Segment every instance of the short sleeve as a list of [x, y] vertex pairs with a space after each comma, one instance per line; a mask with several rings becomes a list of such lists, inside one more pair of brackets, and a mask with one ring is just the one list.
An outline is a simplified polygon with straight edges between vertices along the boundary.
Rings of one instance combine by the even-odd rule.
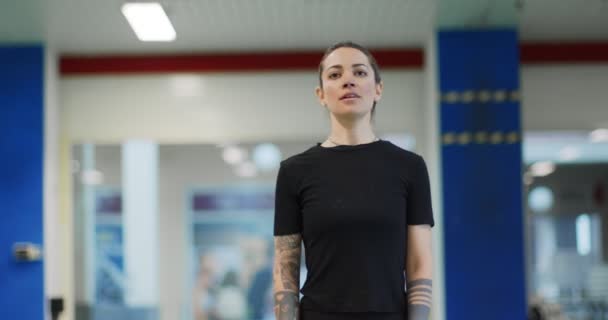
[[274, 231], [274, 236], [292, 234], [301, 232], [301, 209], [299, 203], [296, 187], [296, 182], [285, 163], [281, 162], [276, 182], [275, 197]]
[[408, 186], [407, 209], [407, 224], [412, 225], [428, 224], [434, 227], [434, 222], [431, 198], [431, 193], [430, 189], [429, 176], [426, 164], [423, 158], [417, 155], [413, 168], [413, 172]]

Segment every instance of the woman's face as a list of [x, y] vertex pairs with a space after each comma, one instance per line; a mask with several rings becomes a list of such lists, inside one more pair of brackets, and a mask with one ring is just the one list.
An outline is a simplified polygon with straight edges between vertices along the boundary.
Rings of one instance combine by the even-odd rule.
[[354, 48], [343, 47], [335, 50], [327, 56], [323, 63], [323, 71], [321, 75], [323, 87], [318, 87], [316, 93], [321, 104], [327, 106], [330, 112], [338, 116], [354, 118], [361, 118], [370, 113], [374, 101], [380, 100], [382, 89], [382, 83], [378, 84], [375, 83], [374, 72], [366, 55], [362, 52]]

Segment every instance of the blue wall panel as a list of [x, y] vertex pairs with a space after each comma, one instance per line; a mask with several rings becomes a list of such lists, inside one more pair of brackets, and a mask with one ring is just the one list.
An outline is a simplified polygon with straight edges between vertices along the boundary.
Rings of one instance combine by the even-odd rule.
[[[512, 30], [490, 30], [486, 31], [441, 31], [438, 35], [438, 54], [440, 90], [442, 95], [440, 111], [442, 146], [445, 270], [446, 314], [448, 320], [503, 320], [526, 319], [525, 277], [523, 231], [521, 130], [519, 94], [519, 64], [517, 34]], [[466, 92], [475, 94], [473, 99], [463, 99]], [[490, 94], [490, 99], [479, 98], [484, 91]], [[485, 139], [476, 139], [478, 133], [485, 133]], [[445, 98], [448, 93], [455, 95], [454, 100]], [[490, 137], [494, 134], [498, 139], [492, 142]], [[502, 92], [507, 96], [497, 98]]]
[[30, 242], [42, 245], [43, 237], [43, 114], [44, 110], [43, 103], [44, 53], [42, 47], [0, 47], [0, 319], [10, 319], [39, 320], [44, 318], [43, 266], [41, 262], [19, 263], [13, 259], [12, 248], [14, 242]]

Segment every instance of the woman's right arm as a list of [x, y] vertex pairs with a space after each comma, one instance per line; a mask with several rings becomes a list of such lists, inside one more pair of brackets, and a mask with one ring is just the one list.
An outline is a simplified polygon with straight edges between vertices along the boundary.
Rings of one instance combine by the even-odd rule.
[[277, 236], [274, 237], [273, 285], [274, 309], [276, 320], [299, 320], [299, 301], [301, 242], [302, 238], [300, 233]]

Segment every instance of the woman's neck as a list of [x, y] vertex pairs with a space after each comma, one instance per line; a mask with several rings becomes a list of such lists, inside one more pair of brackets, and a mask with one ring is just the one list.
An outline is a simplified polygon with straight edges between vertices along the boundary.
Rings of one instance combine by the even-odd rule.
[[334, 120], [330, 133], [327, 138], [327, 139], [323, 144], [324, 146], [347, 145], [354, 145], [373, 142], [377, 137], [373, 130], [371, 123], [360, 123], [357, 125], [345, 125]]

